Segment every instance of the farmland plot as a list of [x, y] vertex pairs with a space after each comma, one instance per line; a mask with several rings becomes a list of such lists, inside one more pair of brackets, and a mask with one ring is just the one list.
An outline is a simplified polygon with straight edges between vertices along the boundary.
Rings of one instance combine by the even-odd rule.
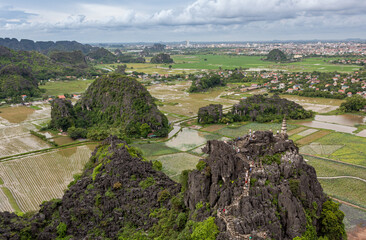
[[[73, 175], [80, 172], [89, 158], [92, 150], [87, 146], [76, 147], [76, 152], [69, 157], [67, 153], [70, 149], [63, 149], [39, 155], [31, 156], [16, 160], [0, 163], [0, 177], [4, 182], [3, 186], [8, 188], [12, 194], [21, 210], [25, 212], [39, 209], [39, 205], [44, 201], [62, 197], [64, 191], [69, 183], [73, 179]], [[2, 207], [6, 209], [6, 203], [4, 206], [0, 205], [0, 210]], [[3, 197], [0, 191], [0, 199], [3, 200]]]

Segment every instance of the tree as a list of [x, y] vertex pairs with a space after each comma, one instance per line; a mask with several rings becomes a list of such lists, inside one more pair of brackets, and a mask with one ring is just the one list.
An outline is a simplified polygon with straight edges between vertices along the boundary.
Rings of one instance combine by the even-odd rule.
[[346, 233], [345, 231], [343, 222], [344, 214], [340, 209], [339, 211], [339, 204], [333, 202], [333, 201], [329, 199], [323, 204], [322, 208], [323, 207], [321, 214], [320, 219], [322, 225], [320, 231], [323, 236], [328, 238], [330, 240], [338, 240], [347, 239], [346, 237]]
[[345, 100], [347, 101], [342, 103], [339, 109], [344, 112], [349, 112], [358, 111], [362, 109], [363, 109], [366, 104], [366, 99], [359, 95], [355, 95], [353, 96], [348, 98]]

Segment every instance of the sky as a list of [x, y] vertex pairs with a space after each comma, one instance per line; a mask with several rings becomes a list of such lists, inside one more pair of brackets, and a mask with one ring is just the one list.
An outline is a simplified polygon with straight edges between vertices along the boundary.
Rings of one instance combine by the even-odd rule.
[[102, 1], [92, 0], [14, 0], [8, 1], [0, 0], [0, 37], [6, 37], [39, 41], [75, 40], [84, 43], [154, 42], [191, 41], [260, 41], [283, 40], [339, 40], [353, 38], [366, 39], [366, 0], [184, 0], [106, 0]]

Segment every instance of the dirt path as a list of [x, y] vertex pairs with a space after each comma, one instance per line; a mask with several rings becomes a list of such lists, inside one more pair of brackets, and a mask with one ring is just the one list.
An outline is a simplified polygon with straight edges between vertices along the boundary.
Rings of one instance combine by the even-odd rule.
[[333, 197], [329, 197], [332, 199], [340, 203], [356, 208], [360, 209], [364, 211], [366, 211], [366, 208], [361, 207], [348, 202], [343, 201]]
[[359, 180], [365, 182], [366, 182], [366, 180], [358, 177], [350, 176], [334, 176], [332, 177], [316, 177], [319, 179], [334, 179], [349, 178]]

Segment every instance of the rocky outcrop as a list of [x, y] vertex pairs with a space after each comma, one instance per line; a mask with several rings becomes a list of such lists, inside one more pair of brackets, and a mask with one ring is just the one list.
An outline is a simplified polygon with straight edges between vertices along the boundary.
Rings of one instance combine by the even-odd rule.
[[200, 108], [198, 112], [198, 122], [201, 123], [205, 124], [212, 123], [218, 123], [221, 118], [223, 117], [222, 106], [221, 104], [210, 104], [210, 105], [203, 107]]
[[[115, 137], [109, 137], [93, 152], [90, 162], [86, 165], [84, 173], [71, 183], [69, 188], [65, 193], [62, 199], [52, 200], [41, 205], [40, 211], [28, 220], [9, 213], [0, 213], [0, 239], [32, 239], [47, 240], [59, 237], [73, 236], [73, 239], [117, 239], [119, 231], [127, 226], [132, 226], [137, 230], [145, 231], [158, 222], [159, 218], [149, 215], [156, 209], [163, 207], [167, 209], [171, 208], [170, 198], [179, 193], [181, 186], [167, 177], [164, 173], [154, 170], [151, 162], [143, 161], [138, 152]], [[60, 232], [61, 227], [65, 232]]]
[[[185, 203], [193, 212], [198, 203], [209, 204], [211, 211], [199, 212], [198, 218], [203, 219], [210, 215], [217, 215], [216, 221], [221, 233], [217, 239], [249, 239], [249, 237], [256, 237], [253, 239], [292, 239], [303, 234], [306, 229], [307, 218], [306, 211], [315, 211], [316, 216], [320, 216], [322, 204], [327, 200], [320, 184], [317, 180], [314, 168], [306, 164], [292, 140], [288, 140], [286, 134], [273, 135], [271, 131], [262, 131], [227, 142], [213, 140], [208, 142], [203, 151], [209, 155], [204, 161], [206, 165], [201, 171], [195, 170], [190, 173], [188, 179], [188, 189], [185, 196]], [[312, 224], [319, 229], [320, 223], [315, 217]]]

